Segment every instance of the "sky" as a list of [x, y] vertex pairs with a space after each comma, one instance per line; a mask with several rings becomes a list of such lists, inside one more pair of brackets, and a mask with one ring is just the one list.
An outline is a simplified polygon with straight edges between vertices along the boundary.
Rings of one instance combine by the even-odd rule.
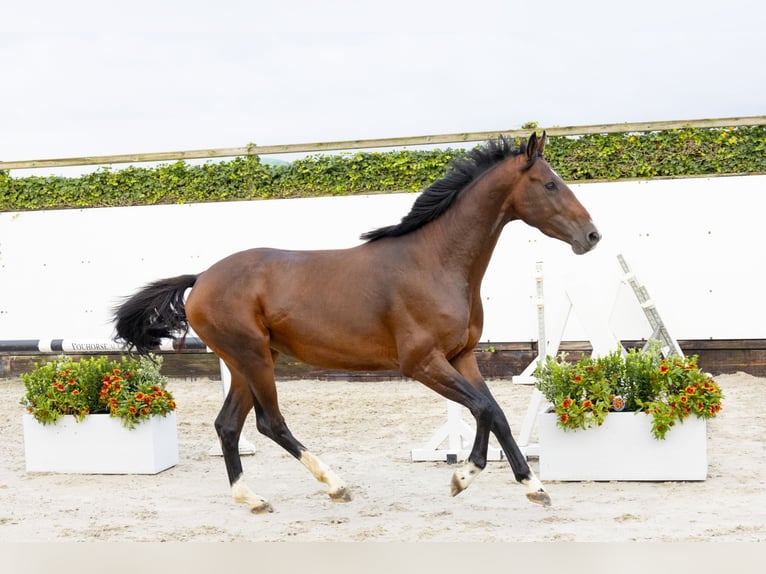
[[20, 160], [295, 143], [515, 129], [533, 120], [541, 127], [758, 115], [766, 114], [766, 49], [763, 44], [766, 4], [761, 0], [627, 0], [462, 1], [218, 0], [45, 1], [5, 2], [0, 19], [0, 160]]

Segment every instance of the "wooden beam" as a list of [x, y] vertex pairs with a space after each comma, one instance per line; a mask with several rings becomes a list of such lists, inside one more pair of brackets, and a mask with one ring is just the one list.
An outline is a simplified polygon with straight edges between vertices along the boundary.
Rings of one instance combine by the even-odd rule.
[[[381, 148], [480, 142], [502, 134], [511, 137], [528, 137], [534, 128], [405, 137], [295, 144], [271, 145], [251, 145], [240, 147], [164, 152], [32, 160], [0, 161], [0, 170], [47, 168], [57, 167], [174, 161], [192, 159], [208, 159], [254, 155], [275, 155], [287, 153], [304, 153]], [[640, 122], [562, 127], [537, 127], [537, 131], [545, 130], [549, 136], [572, 136], [596, 134], [643, 132], [691, 128], [718, 128], [759, 125], [766, 125], [766, 115], [741, 117], [672, 121]]]

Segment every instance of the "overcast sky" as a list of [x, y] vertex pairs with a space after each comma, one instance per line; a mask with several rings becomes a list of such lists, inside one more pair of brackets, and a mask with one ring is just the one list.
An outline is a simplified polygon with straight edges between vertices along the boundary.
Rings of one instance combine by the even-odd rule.
[[542, 126], [758, 115], [766, 113], [766, 50], [763, 38], [766, 21], [766, 3], [761, 0], [627, 0], [497, 0], [260, 1], [134, 0], [130, 2], [29, 0], [4, 3], [0, 20], [0, 159], [12, 160], [305, 142], [511, 129], [533, 120]]

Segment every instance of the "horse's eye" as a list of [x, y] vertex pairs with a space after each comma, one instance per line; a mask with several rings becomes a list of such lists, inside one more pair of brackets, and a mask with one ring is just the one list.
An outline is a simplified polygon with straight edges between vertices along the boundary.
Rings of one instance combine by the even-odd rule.
[[551, 191], [557, 190], [556, 189], [557, 187], [555, 182], [551, 181], [545, 184], [545, 186], [546, 190]]

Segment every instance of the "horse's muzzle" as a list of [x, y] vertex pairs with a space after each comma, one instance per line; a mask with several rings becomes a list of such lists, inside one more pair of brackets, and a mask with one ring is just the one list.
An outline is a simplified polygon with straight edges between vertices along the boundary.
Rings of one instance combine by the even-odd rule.
[[583, 240], [578, 240], [576, 239], [571, 242], [572, 249], [577, 255], [586, 253], [594, 248], [598, 244], [602, 237], [600, 233], [595, 226], [591, 223], [588, 229], [585, 230]]

